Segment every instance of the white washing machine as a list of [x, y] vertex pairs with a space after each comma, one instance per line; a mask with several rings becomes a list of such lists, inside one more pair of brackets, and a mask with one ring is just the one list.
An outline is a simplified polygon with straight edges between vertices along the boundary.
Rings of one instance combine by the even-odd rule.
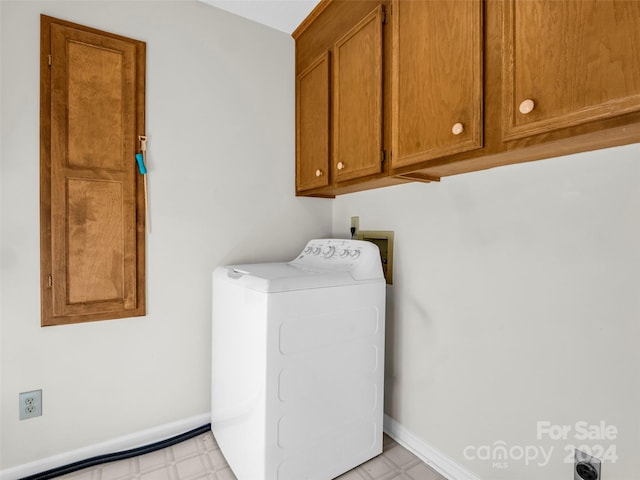
[[370, 242], [334, 239], [311, 240], [292, 262], [236, 265], [217, 268], [213, 273], [212, 362], [212, 431], [237, 480], [329, 480], [382, 453], [385, 307], [385, 284], [378, 247]]

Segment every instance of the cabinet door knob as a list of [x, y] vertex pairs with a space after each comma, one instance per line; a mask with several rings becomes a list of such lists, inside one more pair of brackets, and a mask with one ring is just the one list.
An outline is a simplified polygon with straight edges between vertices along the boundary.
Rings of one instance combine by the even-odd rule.
[[455, 123], [452, 128], [451, 130], [454, 136], [455, 135], [459, 135], [464, 132], [464, 125], [461, 123]]
[[527, 114], [534, 110], [535, 106], [535, 102], [531, 99], [524, 99], [519, 106], [519, 112], [523, 114]]
[[322, 170], [318, 169], [317, 169], [315, 173], [315, 176], [318, 177], [322, 176], [323, 174]]
[[338, 170], [340, 170], [344, 169], [345, 166], [343, 162], [338, 162], [337, 166]]

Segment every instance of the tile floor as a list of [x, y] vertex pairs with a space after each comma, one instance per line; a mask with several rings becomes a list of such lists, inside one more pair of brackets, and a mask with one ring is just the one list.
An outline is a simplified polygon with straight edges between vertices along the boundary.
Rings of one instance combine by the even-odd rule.
[[[207, 432], [167, 448], [129, 459], [103, 464], [58, 477], [65, 480], [237, 480], [227, 464], [211, 432]], [[340, 476], [338, 480], [446, 480], [411, 453], [385, 435], [383, 454]]]

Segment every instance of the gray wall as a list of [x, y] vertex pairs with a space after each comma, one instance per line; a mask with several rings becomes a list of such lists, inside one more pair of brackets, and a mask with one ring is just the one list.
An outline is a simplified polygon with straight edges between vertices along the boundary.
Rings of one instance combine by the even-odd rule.
[[[347, 233], [351, 215], [360, 216], [360, 229], [395, 230], [395, 267], [388, 314], [386, 412], [419, 439], [485, 480], [572, 479], [573, 445], [587, 445], [595, 454], [613, 447], [619, 458], [615, 464], [605, 457], [603, 479], [634, 480], [640, 459], [635, 450], [640, 443], [640, 376], [640, 292], [640, 146], [633, 145], [441, 179], [441, 184], [412, 184], [342, 196], [334, 201], [333, 217], [334, 235]], [[618, 428], [616, 438], [582, 439], [582, 426], [599, 427], [601, 420]], [[538, 437], [538, 422], [572, 427], [565, 437], [553, 442], [545, 431]], [[521, 448], [540, 455], [527, 466], [519, 457]], [[499, 447], [507, 445], [506, 469], [501, 459]], [[540, 450], [553, 450], [547, 465]]]
[[[2, 104], [2, 190], [1, 423], [0, 468], [5, 469], [210, 411], [210, 274], [218, 264], [264, 260], [284, 260], [293, 257], [309, 238], [329, 235], [331, 228], [331, 201], [294, 197], [294, 42], [289, 35], [236, 17], [198, 2], [1, 2]], [[40, 329], [39, 272], [39, 33], [40, 12], [147, 42], [147, 122], [151, 231], [147, 243], [148, 313], [146, 317]], [[18, 392], [43, 388], [43, 417], [18, 422]]]

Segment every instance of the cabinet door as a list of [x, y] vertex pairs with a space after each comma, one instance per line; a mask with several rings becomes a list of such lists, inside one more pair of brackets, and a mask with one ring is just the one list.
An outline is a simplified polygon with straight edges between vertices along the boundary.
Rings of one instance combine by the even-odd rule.
[[136, 173], [135, 155], [138, 135], [144, 134], [144, 43], [43, 16], [42, 22], [41, 117], [41, 218], [42, 326], [145, 315], [144, 206], [140, 178]]
[[333, 105], [332, 119], [333, 145], [332, 171], [335, 179], [339, 182], [382, 172], [382, 137], [383, 133], [382, 104], [383, 73], [382, 68], [383, 50], [383, 7], [380, 5], [334, 44]]
[[483, 83], [482, 6], [480, 0], [440, 1], [429, 0], [425, 1], [397, 1], [393, 4], [392, 99], [392, 167], [397, 168], [456, 153], [482, 148], [482, 105]]
[[329, 135], [330, 123], [330, 54], [327, 52], [310, 65], [307, 69], [298, 75], [296, 83], [296, 119], [297, 123], [296, 134], [296, 181], [297, 191], [303, 191], [329, 185], [330, 140]]
[[561, 1], [533, 0], [523, 1], [505, 0], [503, 16], [504, 53], [503, 66], [503, 93], [504, 97], [503, 138], [509, 140], [544, 133], [559, 129], [640, 110], [640, 2], [634, 0], [628, 1], [606, 0]]

